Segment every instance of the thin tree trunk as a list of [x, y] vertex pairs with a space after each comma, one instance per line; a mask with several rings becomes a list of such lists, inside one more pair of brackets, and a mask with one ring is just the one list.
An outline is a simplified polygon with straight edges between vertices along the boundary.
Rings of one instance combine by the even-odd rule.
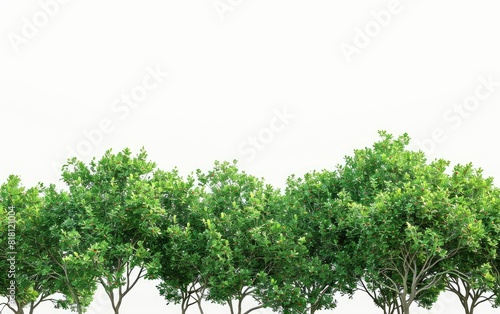
[[20, 307], [18, 307], [17, 311], [14, 313], [19, 314], [24, 314], [24, 310], [22, 306]]
[[234, 314], [233, 303], [232, 305], [232, 300], [228, 300], [227, 303], [230, 309], [230, 314]]
[[202, 299], [198, 299], [197, 303], [200, 313], [200, 314], [204, 314], [204, 313], [201, 302], [202, 302]]
[[182, 294], [181, 310], [181, 314], [185, 314], [188, 308], [189, 299], [186, 292], [181, 292]]
[[410, 308], [411, 302], [409, 302], [406, 298], [406, 293], [402, 292], [404, 293], [400, 293], [399, 298], [401, 304], [401, 308], [402, 314], [410, 314]]
[[30, 303], [29, 314], [33, 314], [36, 307], [35, 303], [34, 301]]
[[120, 307], [122, 302], [122, 292], [121, 285], [118, 290], [118, 302], [116, 304], [112, 304], [112, 307], [114, 311], [114, 314], [119, 314]]
[[410, 314], [410, 304], [407, 303], [409, 302], [402, 302], [402, 313], [405, 314]]
[[15, 313], [18, 314], [24, 314], [24, 305], [21, 304], [16, 300], [17, 309]]
[[242, 314], [242, 306], [243, 298], [245, 297], [241, 297], [238, 301], [238, 314]]

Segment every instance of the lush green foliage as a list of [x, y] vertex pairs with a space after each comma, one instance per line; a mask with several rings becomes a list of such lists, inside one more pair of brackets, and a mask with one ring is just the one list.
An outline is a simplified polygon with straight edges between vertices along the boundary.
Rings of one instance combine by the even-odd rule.
[[165, 212], [160, 203], [160, 192], [152, 178], [156, 166], [153, 162], [147, 161], [147, 153], [143, 150], [135, 157], [131, 156], [131, 151], [127, 149], [115, 155], [109, 151], [98, 161], [94, 160], [88, 165], [75, 159], [70, 160], [63, 170], [63, 178], [70, 191], [69, 208], [69, 215], [74, 217], [77, 228], [86, 231], [78, 235], [80, 241], [92, 246], [92, 250], [98, 254], [99, 259], [93, 259], [98, 281], [104, 288], [110, 299], [113, 310], [117, 314], [124, 298], [140, 279], [145, 276], [146, 264], [154, 262], [154, 257], [151, 251], [146, 248], [145, 243], [150, 242], [161, 232], [160, 225], [165, 216]]
[[185, 178], [175, 169], [167, 171], [158, 169], [143, 150], [134, 157], [128, 149], [116, 154], [109, 151], [99, 160], [93, 160], [88, 164], [73, 158], [63, 168], [62, 177], [67, 189], [61, 190], [41, 184], [26, 189], [17, 176], [10, 176], [0, 188], [0, 272], [0, 295], [7, 297], [12, 286], [10, 254], [15, 250], [15, 302], [2, 304], [2, 309], [22, 314], [27, 307], [32, 314], [40, 302], [51, 301], [56, 306], [82, 313], [91, 302], [96, 289], [100, 284], [108, 294], [114, 313], [118, 313], [125, 297], [142, 277], [159, 280], [158, 289], [166, 301], [180, 304], [182, 314], [195, 305], [202, 314], [204, 301], [227, 305], [231, 314], [246, 314], [261, 308], [267, 308], [283, 313], [314, 313], [319, 310], [336, 308], [336, 294], [352, 295], [356, 291], [364, 291], [386, 313], [409, 313], [413, 303], [429, 309], [444, 290], [455, 292], [466, 313], [473, 313], [476, 306], [487, 301], [499, 306], [500, 278], [500, 189], [495, 187], [491, 178], [484, 178], [481, 171], [468, 164], [449, 168], [449, 162], [443, 160], [427, 161], [423, 153], [408, 150], [409, 136], [395, 137], [380, 131], [381, 139], [371, 147], [357, 150], [334, 169], [308, 172], [301, 177], [291, 175], [282, 191], [239, 169], [236, 163], [218, 162], [208, 171], [198, 170]]
[[341, 179], [345, 187], [346, 194], [342, 201], [347, 211], [351, 213], [358, 222], [356, 231], [359, 235], [357, 254], [363, 255], [364, 271], [363, 278], [370, 288], [380, 287], [379, 295], [384, 296], [380, 301], [396, 302], [398, 308], [404, 313], [408, 313], [411, 304], [416, 301], [425, 306], [431, 306], [440, 292], [440, 280], [448, 274], [456, 274], [456, 267], [451, 261], [459, 253], [466, 250], [476, 252], [480, 249], [480, 242], [485, 233], [481, 222], [475, 217], [473, 207], [457, 198], [453, 193], [452, 178], [446, 173], [448, 162], [440, 159], [427, 164], [423, 153], [405, 150], [410, 140], [406, 135], [394, 140], [389, 134], [381, 133], [382, 139], [371, 148], [355, 151], [354, 157], [348, 157], [345, 166], [340, 167]]
[[28, 189], [22, 186], [20, 178], [16, 176], [10, 176], [7, 181], [0, 188], [0, 215], [1, 220], [0, 229], [1, 236], [0, 241], [0, 267], [2, 275], [0, 279], [0, 294], [4, 295], [11, 294], [9, 290], [15, 286], [15, 300], [11, 299], [4, 305], [16, 313], [23, 313], [23, 307], [27, 306], [31, 309], [55, 292], [53, 280], [43, 275], [44, 269], [48, 266], [46, 261], [38, 258], [39, 251], [36, 242], [36, 229], [39, 225], [40, 213], [42, 203], [40, 187], [36, 187]]

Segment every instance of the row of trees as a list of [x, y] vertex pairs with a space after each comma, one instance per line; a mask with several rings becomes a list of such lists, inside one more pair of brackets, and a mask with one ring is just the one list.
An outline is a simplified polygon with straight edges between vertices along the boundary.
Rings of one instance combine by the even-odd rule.
[[[62, 179], [68, 188], [58, 190], [54, 185], [25, 188], [17, 176], [10, 176], [0, 188], [0, 295], [7, 296], [12, 285], [12, 251], [15, 247], [15, 303], [4, 302], [0, 310], [31, 314], [42, 302], [51, 302], [57, 307], [83, 313], [89, 305], [98, 286], [102, 286], [108, 295], [113, 312], [118, 314], [124, 299], [141, 278], [160, 279], [158, 289], [167, 301], [179, 304], [183, 313], [193, 307], [202, 313], [204, 301], [227, 305], [231, 314], [247, 314], [263, 307], [284, 313], [311, 313], [336, 307], [335, 294], [351, 295], [357, 291], [364, 291], [385, 314], [409, 313], [412, 303], [429, 309], [443, 291], [451, 291], [457, 295], [467, 314], [485, 301], [499, 306], [500, 278], [500, 190], [470, 164], [449, 168], [449, 162], [442, 160], [427, 162], [423, 153], [408, 150], [409, 136], [395, 137], [380, 131], [381, 139], [370, 148], [360, 149], [333, 170], [313, 171], [301, 177], [290, 176], [283, 191], [239, 170], [236, 163], [217, 162], [210, 171], [198, 171], [187, 177], [182, 177], [177, 170], [163, 171], [148, 159], [144, 150], [134, 157], [128, 149], [116, 154], [109, 151], [100, 159], [87, 164], [72, 158], [63, 168]], [[15, 213], [15, 233], [11, 230], [13, 209]], [[247, 299], [253, 300], [249, 309]]]

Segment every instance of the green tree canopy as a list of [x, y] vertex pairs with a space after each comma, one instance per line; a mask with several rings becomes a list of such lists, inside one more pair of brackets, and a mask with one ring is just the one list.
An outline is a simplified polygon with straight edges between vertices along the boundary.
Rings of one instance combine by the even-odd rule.
[[47, 259], [40, 258], [40, 249], [37, 245], [36, 231], [40, 224], [41, 215], [40, 211], [43, 205], [43, 200], [40, 186], [29, 188], [23, 186], [19, 177], [12, 175], [0, 187], [0, 268], [2, 275], [0, 279], [0, 294], [4, 296], [15, 296], [2, 305], [17, 314], [24, 313], [25, 306], [29, 308], [29, 313], [33, 313], [36, 307], [41, 303], [47, 301], [58, 302], [50, 297], [57, 291], [54, 280], [43, 271], [49, 266]]
[[428, 164], [422, 152], [414, 152], [406, 149], [410, 139], [406, 134], [394, 140], [388, 133], [380, 132], [382, 139], [370, 148], [356, 150], [353, 157], [346, 157], [346, 165], [338, 167], [344, 187], [342, 204], [357, 220], [356, 229], [359, 233], [358, 254], [362, 254], [365, 262], [363, 279], [372, 287], [382, 287], [384, 294], [392, 293], [392, 297], [384, 299], [397, 301], [402, 313], [409, 313], [411, 304], [418, 301], [425, 306], [430, 306], [439, 294], [438, 284], [445, 275], [458, 272], [456, 267], [449, 261], [461, 251], [468, 250], [478, 252], [485, 231], [480, 221], [476, 219], [472, 208], [454, 198], [450, 189], [451, 179], [446, 172], [449, 163], [439, 159]]
[[78, 218], [78, 222], [85, 231], [82, 235], [84, 243], [92, 243], [93, 248], [99, 252], [99, 262], [94, 263], [99, 275], [99, 282], [104, 288], [110, 299], [114, 313], [118, 314], [123, 299], [146, 273], [146, 265], [154, 261], [153, 254], [143, 245], [159, 234], [161, 222], [166, 215], [160, 203], [159, 191], [153, 183], [152, 176], [156, 167], [155, 163], [148, 161], [146, 152], [142, 150], [137, 156], [133, 156], [128, 148], [116, 154], [108, 150], [100, 160], [92, 160], [89, 165], [72, 158], [64, 167], [63, 180], [68, 185], [70, 192], [70, 202]]
[[450, 167], [450, 162], [440, 159], [429, 162], [423, 153], [407, 149], [410, 139], [406, 134], [396, 138], [385, 132], [380, 132], [381, 139], [370, 147], [358, 149], [336, 168], [309, 172], [302, 176], [290, 176], [283, 191], [239, 169], [236, 162], [218, 162], [208, 171], [198, 170], [184, 179], [176, 169], [165, 171], [157, 168], [143, 149], [134, 157], [128, 148], [115, 154], [110, 151], [87, 164], [74, 158], [63, 167], [62, 178], [68, 189], [59, 190], [53, 185], [25, 188], [18, 176], [11, 176], [0, 187], [0, 271], [7, 275], [0, 277], [0, 296], [15, 295], [15, 302], [1, 304], [0, 312], [5, 309], [20, 314], [27, 309], [32, 314], [41, 302], [51, 302], [57, 307], [83, 313], [91, 302], [98, 285], [102, 285], [110, 300], [114, 313], [118, 314], [125, 298], [142, 278], [159, 280], [158, 289], [168, 302], [180, 303], [182, 314], [195, 305], [202, 314], [204, 301], [227, 305], [232, 314], [247, 314], [265, 307], [285, 314], [313, 314], [319, 310], [335, 308], [337, 293], [351, 295], [356, 291], [363, 291], [387, 314], [409, 314], [412, 303], [429, 309], [444, 290], [454, 291], [467, 314], [472, 314], [478, 305], [488, 302], [494, 306], [500, 305], [500, 189], [471, 164]]

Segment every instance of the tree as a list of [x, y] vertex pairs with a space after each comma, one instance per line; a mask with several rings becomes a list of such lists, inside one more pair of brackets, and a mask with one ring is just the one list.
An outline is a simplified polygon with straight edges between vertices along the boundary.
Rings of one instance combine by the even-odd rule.
[[181, 177], [176, 169], [170, 172], [156, 171], [152, 179], [160, 191], [160, 202], [165, 212], [165, 218], [160, 227], [161, 234], [153, 241], [145, 245], [157, 256], [158, 262], [147, 269], [149, 279], [158, 279], [162, 282], [157, 287], [161, 295], [169, 302], [179, 303], [183, 314], [193, 305], [197, 305], [200, 313], [203, 313], [202, 303], [207, 285], [207, 279], [204, 272], [204, 260], [208, 254], [206, 240], [204, 233], [205, 229], [200, 212], [199, 200], [202, 196], [200, 190], [195, 187], [193, 177], [189, 176], [186, 180]]
[[94, 244], [85, 241], [87, 237], [82, 235], [93, 231], [81, 224], [82, 215], [71, 205], [69, 193], [62, 191], [57, 191], [54, 185], [43, 189], [44, 201], [41, 208], [36, 230], [33, 230], [35, 240], [33, 244], [37, 249], [38, 259], [48, 261], [39, 271], [51, 280], [56, 290], [63, 295], [64, 299], [57, 300], [56, 306], [66, 309], [70, 309], [80, 314], [84, 312], [85, 308], [91, 303], [97, 287], [96, 281], [99, 274], [96, 270], [95, 265], [104, 262], [99, 254], [99, 247]]
[[481, 169], [475, 169], [470, 163], [466, 165], [458, 165], [454, 167], [452, 177], [452, 195], [457, 201], [473, 209], [476, 217], [481, 222], [486, 235], [481, 239], [479, 252], [466, 250], [462, 251], [455, 258], [460, 274], [451, 274], [446, 277], [447, 290], [456, 294], [466, 314], [473, 314], [476, 307], [483, 303], [488, 302], [497, 307], [500, 301], [497, 297], [500, 290], [500, 279], [498, 266], [498, 252], [500, 233], [500, 190], [493, 185], [493, 178], [484, 178]]
[[428, 164], [422, 152], [409, 151], [405, 149], [409, 142], [409, 138], [406, 134], [394, 140], [391, 135], [380, 131], [382, 140], [374, 144], [372, 148], [356, 150], [353, 157], [346, 157], [346, 165], [339, 167], [344, 189], [341, 199], [345, 210], [353, 215], [353, 219], [358, 221], [359, 244], [364, 261], [364, 279], [374, 287], [381, 286], [386, 291], [392, 291], [397, 298], [403, 314], [409, 313], [411, 304], [420, 300], [422, 304], [427, 305], [436, 299], [440, 291], [436, 288], [445, 275], [458, 272], [449, 261], [462, 250], [477, 251], [480, 246], [479, 242], [484, 233], [481, 222], [477, 220], [471, 208], [452, 197], [450, 189], [450, 178], [445, 172], [449, 163], [443, 160], [437, 160]]
[[110, 300], [114, 313], [118, 314], [124, 298], [145, 274], [147, 264], [157, 261], [150, 251], [145, 248], [144, 243], [157, 236], [160, 231], [159, 225], [164, 217], [164, 211], [160, 204], [158, 192], [152, 180], [152, 175], [157, 165], [147, 160], [147, 153], [142, 149], [138, 155], [133, 157], [129, 149], [125, 149], [117, 154], [113, 154], [109, 149], [99, 161], [93, 159], [88, 166], [75, 158], [69, 160], [63, 169], [63, 180], [68, 185], [70, 192], [70, 203], [79, 217], [80, 229], [87, 231], [81, 234], [84, 243], [90, 243], [93, 248], [99, 251], [100, 259], [93, 264], [99, 274], [99, 282], [104, 288]]
[[349, 227], [344, 221], [346, 217], [345, 212], [339, 211], [340, 207], [336, 205], [338, 196], [342, 189], [338, 174], [334, 171], [323, 170], [319, 172], [315, 171], [306, 174], [303, 178], [289, 177], [285, 195], [287, 208], [289, 212], [297, 217], [298, 223], [296, 229], [306, 249], [299, 263], [292, 268], [288, 274], [293, 285], [299, 288], [300, 294], [304, 299], [304, 304], [310, 314], [314, 314], [317, 310], [334, 308], [336, 304], [334, 295], [338, 292], [352, 294], [356, 283], [353, 265], [349, 252], [346, 248], [351, 244], [348, 233]]
[[53, 280], [40, 270], [47, 266], [47, 261], [39, 258], [35, 232], [39, 226], [40, 210], [42, 204], [41, 187], [37, 186], [27, 189], [21, 183], [21, 179], [17, 176], [11, 175], [0, 188], [0, 235], [0, 268], [2, 275], [0, 279], [0, 293], [9, 300], [2, 304], [2, 310], [6, 307], [16, 314], [24, 314], [24, 308], [28, 306], [28, 312], [32, 314], [38, 305], [45, 301], [58, 302], [50, 297], [57, 292]]
[[[326, 170], [309, 172], [302, 177], [289, 176], [284, 192], [238, 169], [236, 162], [216, 162], [212, 170], [200, 171], [183, 179], [176, 169], [169, 172], [159, 170], [143, 150], [134, 157], [128, 148], [114, 155], [110, 150], [98, 161], [94, 158], [88, 165], [73, 157], [63, 168], [63, 179], [69, 190], [57, 190], [54, 185], [25, 188], [18, 176], [11, 176], [0, 187], [0, 271], [0, 295], [11, 300], [0, 305], [0, 311], [9, 310], [16, 314], [33, 313], [42, 302], [52, 302], [54, 306], [82, 313], [91, 302], [98, 283], [103, 286], [110, 300], [114, 313], [118, 314], [126, 296], [141, 278], [160, 279], [158, 289], [168, 302], [180, 303], [183, 314], [195, 305], [203, 314], [203, 301], [228, 305], [231, 314], [248, 314], [264, 307], [286, 314], [315, 314], [318, 310], [335, 308], [335, 293], [352, 295], [355, 290], [366, 292], [385, 314], [409, 314], [412, 303], [430, 309], [442, 291], [448, 290], [456, 294], [467, 314], [473, 314], [478, 305], [489, 302], [494, 306], [500, 306], [500, 190], [493, 185], [493, 178], [483, 178], [482, 170], [473, 168], [472, 164], [458, 165], [451, 170], [446, 160], [427, 161], [423, 153], [406, 150], [410, 139], [406, 134], [395, 139], [385, 132], [380, 132], [381, 139], [370, 148], [358, 149], [333, 171]], [[252, 300], [258, 304], [247, 308], [246, 300]]]
[[[68, 234], [64, 230], [68, 224], [75, 224], [74, 217], [69, 216], [64, 212], [65, 204], [61, 203], [59, 198], [54, 198], [57, 194], [53, 186], [47, 189], [42, 184], [30, 189], [26, 189], [22, 186], [18, 177], [12, 175], [1, 189], [1, 200], [2, 206], [16, 213], [15, 217], [14, 226], [10, 232], [15, 233], [16, 242], [2, 247], [9, 249], [1, 254], [9, 254], [9, 250], [16, 251], [15, 258], [15, 271], [11, 274], [16, 286], [16, 305], [7, 303], [6, 306], [16, 313], [24, 313], [24, 307], [28, 307], [30, 314], [43, 302], [52, 302], [55, 307], [72, 308], [80, 313], [91, 302], [95, 287], [95, 278], [88, 274], [92, 268], [87, 262], [85, 268], [80, 267], [81, 261], [75, 250], [68, 254], [70, 247], [64, 246], [72, 235], [74, 244], [78, 242], [73, 229]], [[65, 299], [55, 298], [55, 293], [61, 293]], [[8, 256], [3, 261], [8, 261], [12, 257]], [[68, 256], [63, 257], [64, 251]], [[2, 223], [2, 227], [8, 226]], [[64, 238], [62, 234], [69, 236]]]
[[[297, 254], [294, 249], [286, 245], [288, 232], [287, 226], [269, 218], [277, 208], [279, 196], [279, 191], [266, 184], [263, 180], [239, 171], [235, 162], [231, 164], [227, 162], [220, 163], [216, 162], [214, 168], [207, 172], [197, 171], [197, 179], [204, 192], [204, 196], [202, 202], [204, 214], [203, 221], [206, 229], [205, 233], [208, 244], [208, 252], [207, 261], [204, 265], [208, 280], [208, 299], [214, 302], [227, 304], [232, 314], [247, 314], [253, 311], [269, 306], [262, 297], [270, 283], [273, 275], [279, 270], [279, 264], [276, 259], [286, 255], [289, 260], [293, 260]], [[243, 309], [243, 301], [249, 298], [254, 299], [258, 304], [248, 309]]]

